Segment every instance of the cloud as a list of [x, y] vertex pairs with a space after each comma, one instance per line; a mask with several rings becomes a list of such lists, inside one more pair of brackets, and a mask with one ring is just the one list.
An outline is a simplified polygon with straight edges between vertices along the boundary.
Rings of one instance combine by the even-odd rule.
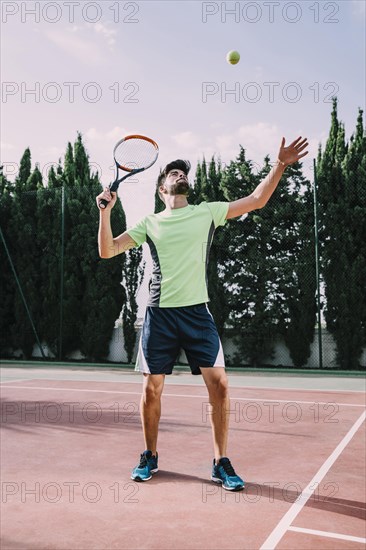
[[117, 33], [117, 31], [109, 28], [101, 23], [97, 23], [95, 24], [89, 24], [96, 33], [102, 36], [106, 39], [108, 46], [112, 47], [115, 43], [115, 37]]

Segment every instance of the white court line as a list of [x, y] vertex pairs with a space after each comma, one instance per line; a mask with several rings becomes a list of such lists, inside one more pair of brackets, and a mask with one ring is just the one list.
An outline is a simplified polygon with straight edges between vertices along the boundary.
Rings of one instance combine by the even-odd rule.
[[288, 530], [303, 533], [331, 538], [339, 539], [342, 540], [346, 540], [354, 542], [366, 543], [366, 538], [357, 537], [330, 532], [323, 531], [319, 530], [314, 530], [305, 528], [293, 527], [289, 527]]
[[279, 542], [291, 525], [294, 520], [311, 497], [315, 489], [321, 482], [355, 434], [364, 421], [366, 416], [366, 412], [364, 411], [335, 449], [321, 467], [307, 486], [280, 521], [266, 540], [261, 547], [260, 550], [274, 550]]
[[[240, 386], [230, 385], [230, 389], [256, 389], [290, 391], [304, 392], [337, 393], [361, 393], [365, 394], [365, 390], [355, 390], [347, 389], [343, 390], [308, 388], [277, 387], [275, 386], [258, 386], [254, 385], [246, 386]], [[122, 380], [114, 381], [95, 379], [91, 380], [79, 379], [70, 379], [58, 378], [52, 379], [46, 378], [46, 380], [59, 381], [70, 381], [103, 382], [111, 383], [136, 384], [142, 384], [142, 377], [135, 375], [140, 380]], [[194, 387], [204, 387], [204, 385], [199, 383], [195, 384], [174, 382], [168, 381], [170, 382], [166, 382], [167, 386], [170, 385]], [[30, 379], [24, 379], [24, 381], [35, 380], [45, 380], [42, 378], [34, 378]], [[230, 382], [230, 373], [228, 373], [229, 384]], [[134, 376], [132, 374], [128, 376]]]
[[[35, 390], [71, 391], [93, 393], [107, 393], [118, 394], [137, 395], [141, 396], [142, 391], [136, 392], [112, 390], [87, 389], [83, 388], [62, 388], [48, 387], [26, 386], [14, 386], [6, 385], [7, 388]], [[231, 401], [239, 400], [244, 401], [255, 401], [281, 403], [311, 404], [320, 404], [327, 405], [331, 404], [348, 407], [358, 407], [365, 408], [365, 405], [359, 404], [354, 404], [330, 402], [298, 401], [300, 400], [293, 401], [276, 399], [248, 398], [244, 397], [230, 397]], [[208, 395], [177, 394], [166, 393], [163, 392], [162, 397], [168, 396], [173, 397], [194, 398], [207, 399]]]
[[0, 383], [0, 385], [3, 384], [7, 384], [11, 382], [26, 382], [33, 381], [33, 379], [11, 379], [7, 381], [2, 380]]

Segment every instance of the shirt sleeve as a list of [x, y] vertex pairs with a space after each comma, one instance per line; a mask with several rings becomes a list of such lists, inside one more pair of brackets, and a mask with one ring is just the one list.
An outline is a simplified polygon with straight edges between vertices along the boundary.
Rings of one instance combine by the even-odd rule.
[[136, 247], [138, 247], [146, 241], [147, 234], [146, 229], [146, 217], [139, 221], [132, 227], [128, 229], [127, 230], [128, 235], [135, 241], [136, 245]]
[[226, 221], [226, 216], [228, 212], [229, 206], [229, 202], [209, 202], [211, 203], [207, 203], [207, 205], [211, 213], [214, 222], [215, 228], [219, 226], [221, 226], [225, 225]]

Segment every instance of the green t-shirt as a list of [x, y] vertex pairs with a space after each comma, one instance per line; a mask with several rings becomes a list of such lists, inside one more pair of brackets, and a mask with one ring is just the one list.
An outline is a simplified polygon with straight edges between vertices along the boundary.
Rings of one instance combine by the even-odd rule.
[[148, 215], [126, 232], [135, 242], [137, 247], [146, 241], [149, 245], [153, 262], [153, 270], [150, 285], [150, 294], [148, 305], [160, 307], [181, 307], [208, 302], [207, 271], [209, 252], [214, 232], [217, 227], [225, 224], [229, 206], [228, 202], [204, 202], [198, 205], [190, 205], [178, 209], [168, 210], [155, 214]]

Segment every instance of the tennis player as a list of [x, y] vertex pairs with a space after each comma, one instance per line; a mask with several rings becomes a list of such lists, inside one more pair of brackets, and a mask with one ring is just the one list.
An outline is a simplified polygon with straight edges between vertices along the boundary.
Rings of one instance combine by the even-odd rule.
[[193, 375], [202, 375], [208, 391], [214, 450], [211, 479], [227, 490], [241, 490], [244, 486], [244, 480], [237, 475], [227, 455], [229, 397], [223, 350], [213, 318], [208, 308], [207, 269], [210, 245], [216, 228], [225, 224], [227, 219], [235, 218], [254, 210], [264, 207], [276, 188], [286, 167], [307, 155], [307, 139], [299, 137], [286, 148], [283, 137], [276, 163], [267, 176], [250, 195], [232, 202], [203, 202], [198, 205], [190, 205], [187, 200], [189, 189], [188, 175], [190, 168], [190, 162], [179, 160], [169, 163], [159, 175], [157, 187], [160, 196], [165, 205], [164, 211], [146, 216], [130, 229], [114, 238], [111, 231], [110, 214], [118, 196], [107, 188], [97, 197], [97, 205], [102, 198], [110, 202], [105, 209], [100, 209], [100, 222], [98, 238], [100, 258], [110, 258], [145, 242], [149, 245], [153, 261], [153, 270], [150, 282], [149, 299], [146, 310], [135, 370], [143, 373], [143, 388], [141, 400], [141, 416], [145, 448], [138, 465], [133, 469], [131, 478], [136, 481], [148, 481], [158, 470], [157, 444], [162, 392], [166, 375], [171, 374], [181, 349], [184, 349]]

